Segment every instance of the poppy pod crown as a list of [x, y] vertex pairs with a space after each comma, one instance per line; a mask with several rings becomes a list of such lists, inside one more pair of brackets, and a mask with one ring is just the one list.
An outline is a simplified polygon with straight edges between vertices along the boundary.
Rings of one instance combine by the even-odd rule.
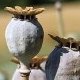
[[5, 10], [14, 15], [15, 18], [25, 19], [30, 18], [34, 18], [34, 16], [37, 16], [35, 15], [42, 13], [45, 9], [43, 8], [39, 8], [27, 7], [23, 9], [23, 8], [19, 6], [15, 6], [15, 8], [10, 7], [6, 7]]

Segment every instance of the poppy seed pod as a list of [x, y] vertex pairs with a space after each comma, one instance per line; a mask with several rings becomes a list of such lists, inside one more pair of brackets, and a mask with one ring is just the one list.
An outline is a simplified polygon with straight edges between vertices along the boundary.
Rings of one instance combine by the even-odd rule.
[[[80, 49], [78, 49], [79, 45], [78, 44], [77, 46], [78, 42], [72, 38], [66, 39], [63, 38], [63, 41], [62, 38], [58, 39], [60, 40], [62, 40], [58, 42], [61, 42], [62, 41], [62, 46], [58, 46], [52, 51], [47, 60], [45, 70], [47, 78], [47, 80], [80, 80], [80, 65], [79, 67], [80, 63]], [[64, 41], [65, 39], [65, 44], [67, 45], [64, 45]], [[56, 39], [55, 37], [54, 39]], [[68, 43], [70, 44], [67, 44]]]
[[[39, 8], [35, 9], [32, 7], [27, 7], [24, 9], [23, 9], [19, 6], [15, 6], [15, 8], [8, 7], [4, 8], [10, 13], [14, 15], [14, 16], [11, 20], [7, 26], [5, 33], [5, 36], [8, 48], [9, 48], [9, 50], [12, 54], [13, 55], [19, 59], [21, 63], [21, 65], [26, 65], [28, 66], [29, 61], [37, 54], [38, 54], [38, 53], [40, 50], [43, 42], [43, 38], [44, 34], [43, 29], [41, 25], [38, 21], [36, 17], [36, 15], [44, 11], [44, 8]], [[22, 68], [27, 68], [24, 66], [22, 66], [20, 71], [25, 73], [26, 71], [26, 70]]]

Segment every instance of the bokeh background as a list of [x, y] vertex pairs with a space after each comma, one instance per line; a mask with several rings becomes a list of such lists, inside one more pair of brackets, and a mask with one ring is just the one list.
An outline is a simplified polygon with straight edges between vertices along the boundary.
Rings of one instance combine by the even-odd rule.
[[[59, 35], [58, 28], [58, 22], [57, 18], [55, 4], [54, 6], [56, 0], [0, 0], [0, 72], [8, 77], [9, 78], [5, 80], [11, 80], [12, 75], [15, 70], [16, 66], [17, 65], [11, 62], [10, 61], [10, 60], [12, 56], [10, 54], [6, 45], [5, 36], [5, 30], [7, 25], [11, 19], [13, 15], [10, 14], [5, 11], [4, 10], [5, 7], [8, 6], [12, 6], [12, 7], [16, 5], [23, 6], [23, 7], [28, 6], [40, 7], [44, 7], [46, 9], [45, 12], [41, 13], [42, 14], [37, 15], [37, 17], [39, 21], [42, 25], [44, 30], [45, 35], [44, 36], [44, 40], [42, 48], [39, 54], [37, 55], [41, 56], [45, 56], [49, 54], [50, 54], [50, 53], [54, 48], [57, 43], [48, 36], [48, 34], [50, 34], [55, 35], [53, 36]], [[79, 31], [80, 33], [80, 0], [63, 0], [61, 1], [63, 5], [62, 8], [62, 15], [64, 24], [64, 28], [65, 36], [72, 33], [73, 34], [77, 35], [78, 39], [80, 34]], [[0, 79], [1, 80], [1, 77]]]

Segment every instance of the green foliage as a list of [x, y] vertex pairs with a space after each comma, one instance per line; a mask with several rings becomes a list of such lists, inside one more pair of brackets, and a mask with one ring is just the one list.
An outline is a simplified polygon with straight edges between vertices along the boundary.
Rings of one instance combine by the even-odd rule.
[[[55, 2], [56, 1], [58, 0], [0, 0], [0, 8], [2, 9], [7, 6], [13, 6], [18, 5], [23, 6], [36, 5], [47, 4], [51, 3], [51, 4]], [[62, 0], [60, 1], [67, 2], [80, 1], [80, 0]]]
[[71, 2], [76, 1], [80, 1], [80, 0], [62, 0], [65, 2]]

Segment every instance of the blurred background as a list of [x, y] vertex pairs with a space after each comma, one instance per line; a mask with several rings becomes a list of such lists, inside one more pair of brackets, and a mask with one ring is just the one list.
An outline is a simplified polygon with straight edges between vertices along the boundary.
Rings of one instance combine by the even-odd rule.
[[[4, 80], [11, 80], [11, 78], [16, 67], [16, 64], [15, 64], [11, 62], [10, 61], [10, 60], [12, 56], [10, 54], [6, 45], [5, 36], [5, 30], [7, 25], [11, 19], [13, 15], [10, 14], [3, 10], [6, 6], [10, 6], [14, 7], [15, 5], [24, 6], [22, 7], [29, 6], [40, 7], [44, 7], [46, 9], [45, 12], [41, 13], [42, 14], [37, 15], [37, 17], [39, 21], [42, 25], [44, 30], [45, 35], [44, 36], [44, 40], [42, 48], [39, 54], [37, 55], [41, 56], [45, 56], [49, 54], [50, 54], [50, 53], [54, 48], [57, 43], [48, 36], [48, 34], [50, 34], [55, 35], [53, 36], [59, 35], [59, 31], [58, 27], [59, 25], [59, 21], [57, 17], [56, 12], [57, 11], [55, 7], [55, 1], [59, 1], [57, 0], [0, 0], [0, 37], [1, 35], [0, 40], [0, 74], [1, 72], [0, 77], [4, 75], [5, 77], [7, 76], [8, 78]], [[80, 33], [80, 0], [63, 0], [61, 1], [63, 5], [62, 6], [62, 19], [64, 31], [65, 36], [69, 34], [77, 37], [78, 39], [80, 35], [79, 31]], [[2, 78], [0, 78], [0, 80], [2, 80]]]

